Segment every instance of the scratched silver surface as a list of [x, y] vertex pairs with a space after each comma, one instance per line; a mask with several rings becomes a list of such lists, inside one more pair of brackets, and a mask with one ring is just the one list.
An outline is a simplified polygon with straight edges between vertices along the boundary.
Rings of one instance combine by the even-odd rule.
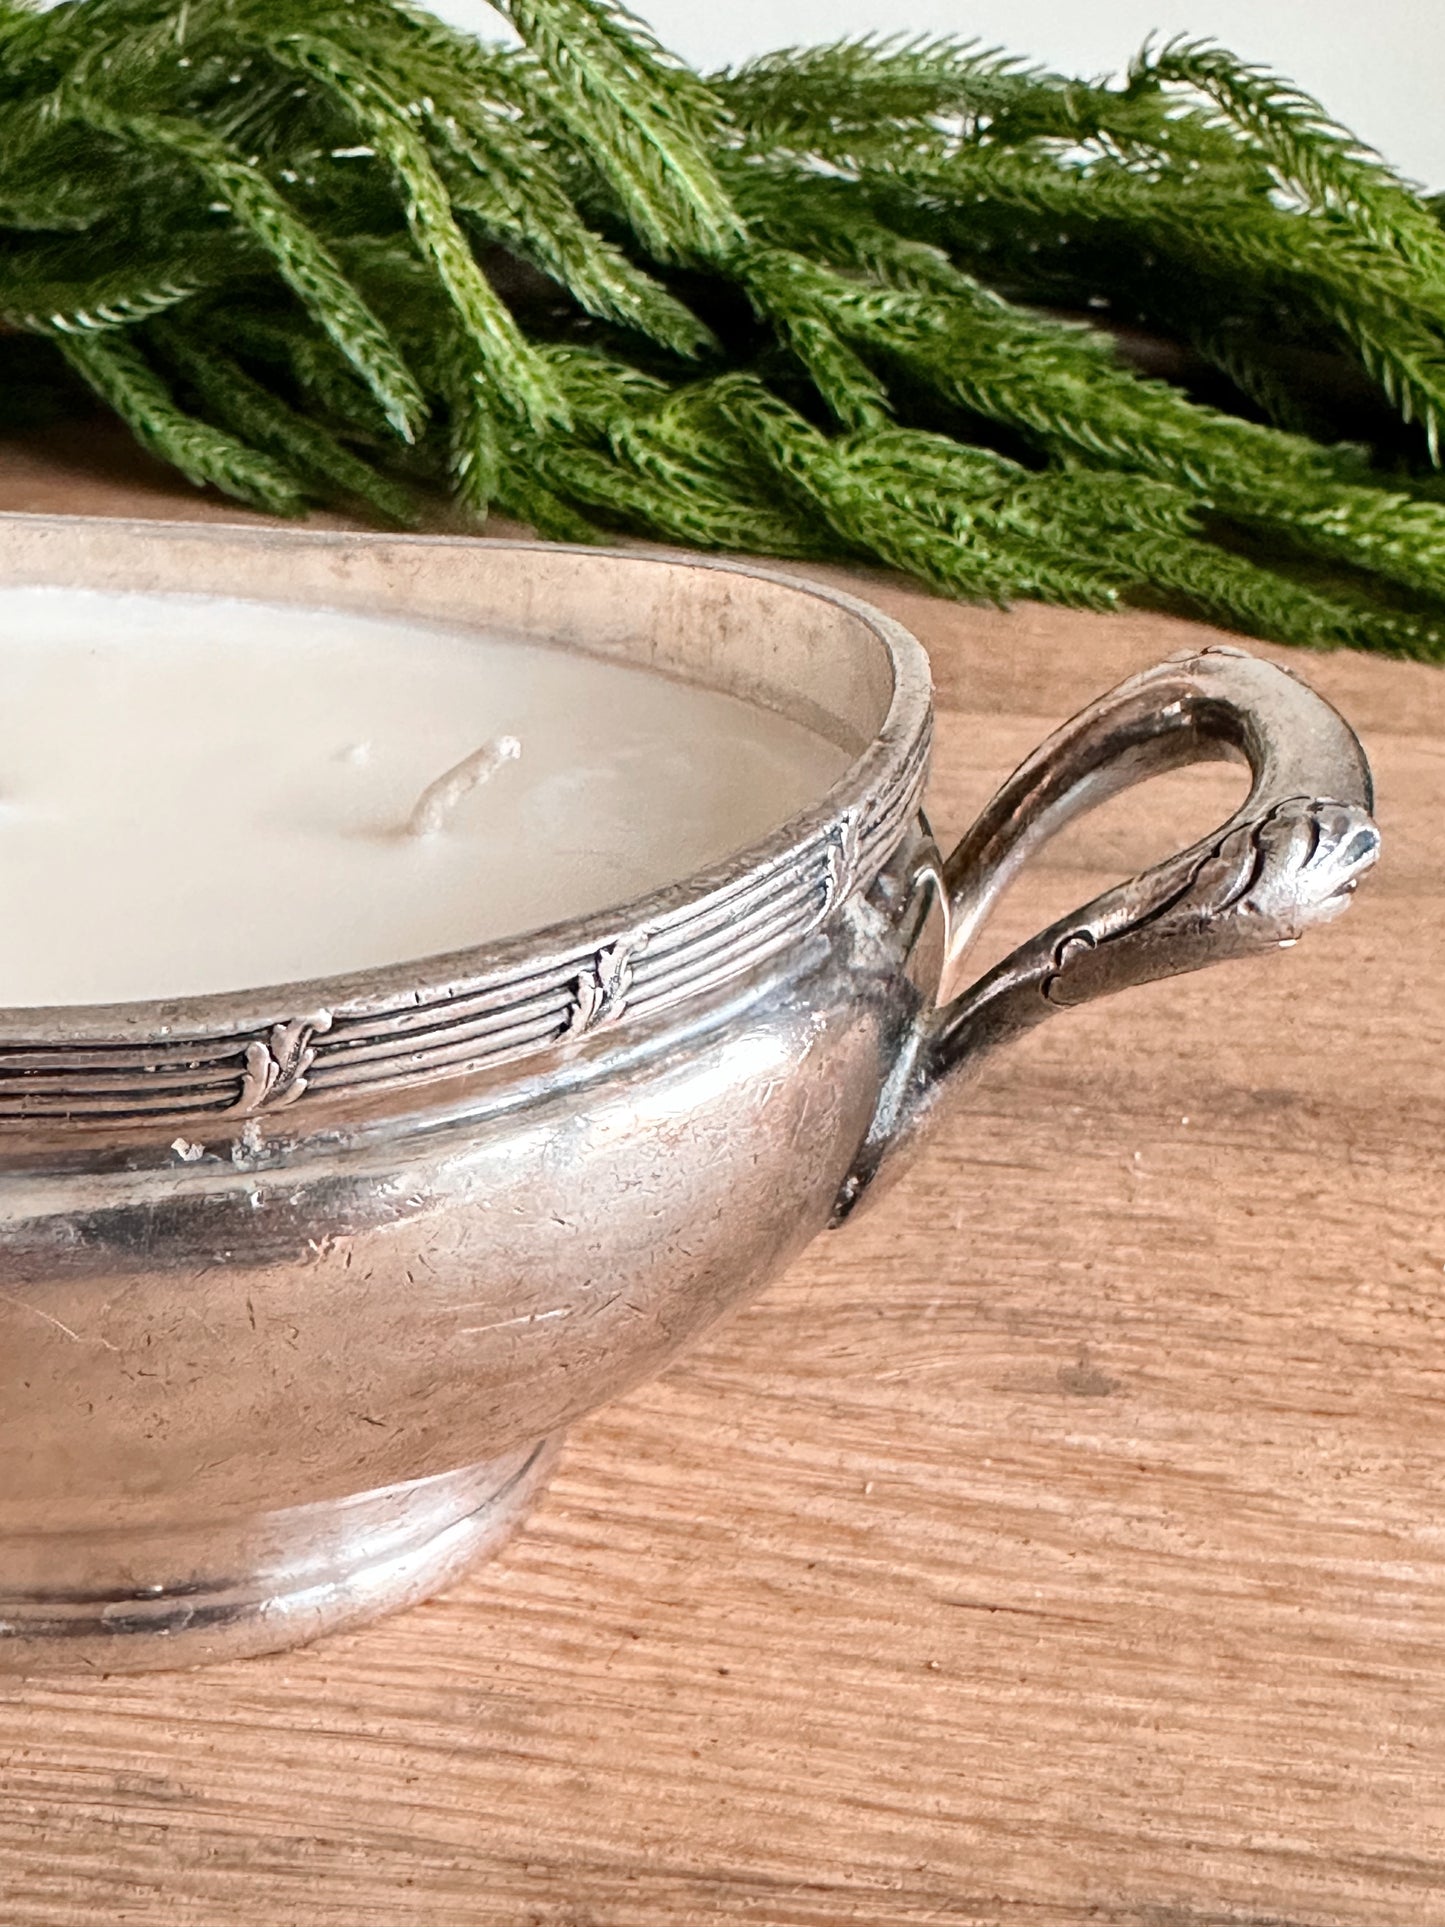
[[[1215, 651], [1138, 676], [1063, 729], [1018, 772], [945, 864], [918, 809], [930, 720], [926, 663], [911, 637], [847, 597], [713, 562], [496, 544], [0, 518], [0, 578], [264, 595], [491, 623], [688, 672], [828, 729], [856, 756], [850, 773], [818, 807], [724, 868], [597, 920], [426, 966], [180, 1004], [0, 1015], [0, 1666], [30, 1669], [163, 1667], [281, 1647], [426, 1596], [523, 1517], [568, 1423], [655, 1371], [717, 1316], [881, 1187], [942, 1092], [961, 1089], [983, 1055], [1052, 1011], [1132, 983], [1286, 941], [1341, 908], [1376, 852], [1367, 767], [1348, 726], [1295, 679], [1237, 651]], [[1241, 756], [1255, 772], [1249, 801], [1212, 837], [1047, 930], [970, 989], [958, 989], [971, 936], [1024, 855], [1079, 808], [1171, 762]], [[338, 1035], [368, 1053], [328, 1080]]]

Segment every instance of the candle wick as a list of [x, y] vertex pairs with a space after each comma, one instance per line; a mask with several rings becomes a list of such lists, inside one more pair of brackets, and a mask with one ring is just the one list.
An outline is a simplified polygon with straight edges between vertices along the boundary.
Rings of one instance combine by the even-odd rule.
[[405, 834], [415, 837], [429, 837], [441, 831], [457, 806], [473, 789], [489, 780], [504, 764], [519, 757], [522, 746], [514, 736], [501, 736], [485, 743], [439, 776], [422, 791], [405, 825]]

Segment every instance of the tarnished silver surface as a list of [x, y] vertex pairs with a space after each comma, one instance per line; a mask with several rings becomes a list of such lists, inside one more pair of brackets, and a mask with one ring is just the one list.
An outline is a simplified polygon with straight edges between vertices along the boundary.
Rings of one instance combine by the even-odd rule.
[[[1150, 978], [1284, 941], [1340, 907], [1376, 851], [1367, 768], [1353, 735], [1329, 707], [1286, 673], [1237, 651], [1214, 651], [1135, 677], [1031, 757], [944, 865], [918, 812], [931, 722], [927, 665], [912, 637], [851, 598], [728, 564], [526, 545], [0, 517], [0, 580], [257, 596], [475, 623], [651, 664], [771, 706], [828, 734], [855, 758], [828, 798], [734, 860], [633, 905], [482, 950], [320, 982], [152, 1005], [0, 1012], [0, 1667], [128, 1669], [272, 1650], [426, 1596], [522, 1516], [566, 1424], [645, 1376], [853, 1206], [972, 1062], [1053, 1010]], [[1026, 852], [1078, 809], [1163, 766], [1221, 753], [1245, 757], [1256, 777], [1248, 803], [1218, 834], [1048, 930], [969, 990], [955, 990], [971, 935]]]

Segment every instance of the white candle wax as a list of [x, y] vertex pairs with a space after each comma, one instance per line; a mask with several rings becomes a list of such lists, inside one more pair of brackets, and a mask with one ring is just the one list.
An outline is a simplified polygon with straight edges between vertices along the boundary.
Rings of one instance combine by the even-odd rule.
[[809, 730], [747, 703], [620, 663], [470, 632], [337, 612], [206, 599], [27, 587], [0, 589], [0, 1006], [108, 1002], [255, 987], [433, 955], [514, 934], [635, 897], [733, 853], [821, 796], [846, 766], [845, 752]]

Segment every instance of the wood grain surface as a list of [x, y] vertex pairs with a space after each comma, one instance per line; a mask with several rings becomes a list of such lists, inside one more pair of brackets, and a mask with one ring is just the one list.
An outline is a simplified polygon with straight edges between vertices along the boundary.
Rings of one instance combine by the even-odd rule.
[[[1386, 860], [1345, 920], [1265, 963], [1226, 966], [1056, 1018], [997, 1061], [898, 1188], [650, 1386], [573, 1431], [549, 1495], [510, 1549], [450, 1594], [393, 1622], [283, 1658], [133, 1681], [0, 1682], [0, 1927], [135, 1922], [150, 1927], [842, 1927], [1074, 1927], [1428, 1927], [1445, 1922], [1445, 1070], [1439, 985], [1445, 819], [1445, 672], [1342, 654], [1293, 660], [1362, 730], [1378, 776]], [[1110, 683], [1205, 633], [1178, 622], [955, 608], [875, 578], [863, 590], [915, 628], [932, 652], [941, 712], [932, 815], [950, 837], [1042, 733]], [[1113, 804], [1050, 847], [1000, 911], [993, 951], [1222, 816], [1242, 779], [1216, 768], [1170, 778]], [[89, 431], [0, 451], [0, 507], [238, 517], [145, 467], [107, 433]]]

